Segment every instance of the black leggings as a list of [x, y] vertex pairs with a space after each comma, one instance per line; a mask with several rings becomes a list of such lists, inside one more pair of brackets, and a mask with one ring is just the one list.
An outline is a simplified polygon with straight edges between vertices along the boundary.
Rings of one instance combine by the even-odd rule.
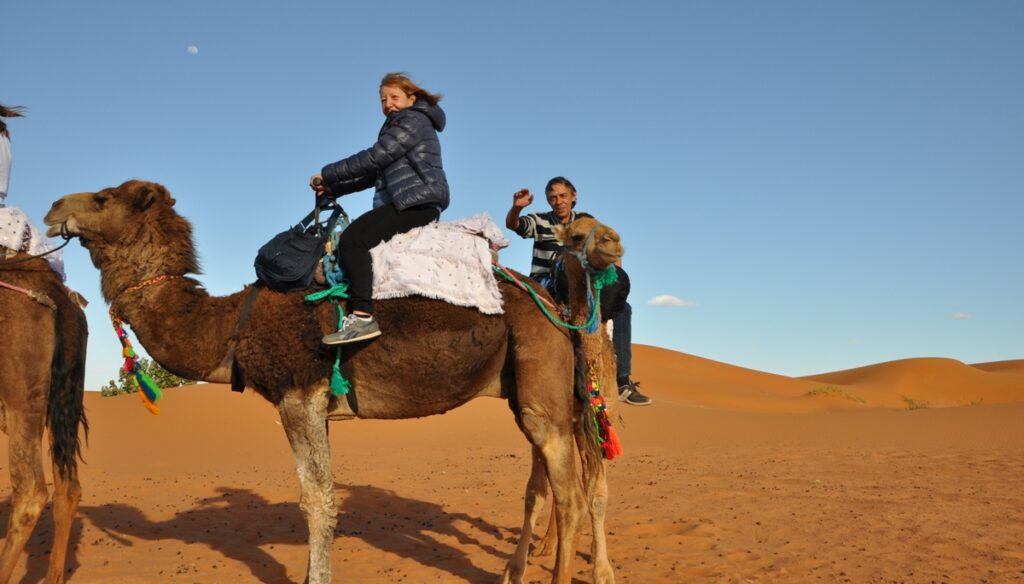
[[440, 212], [436, 207], [424, 205], [407, 208], [400, 211], [390, 204], [369, 211], [356, 219], [341, 233], [339, 240], [338, 257], [343, 270], [349, 281], [349, 311], [361, 311], [373, 314], [372, 293], [373, 272], [370, 249], [396, 235], [427, 224], [438, 219]]

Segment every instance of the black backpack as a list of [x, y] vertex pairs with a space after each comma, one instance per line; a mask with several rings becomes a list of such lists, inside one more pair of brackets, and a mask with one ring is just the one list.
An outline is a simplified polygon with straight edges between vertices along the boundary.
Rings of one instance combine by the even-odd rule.
[[[331, 202], [318, 202], [316, 208], [296, 225], [277, 235], [259, 249], [254, 264], [258, 280], [273, 290], [284, 292], [306, 290], [312, 282], [318, 263], [323, 257], [325, 243], [341, 217], [348, 218], [341, 206]], [[319, 221], [320, 210], [329, 207], [334, 208], [325, 224]]]

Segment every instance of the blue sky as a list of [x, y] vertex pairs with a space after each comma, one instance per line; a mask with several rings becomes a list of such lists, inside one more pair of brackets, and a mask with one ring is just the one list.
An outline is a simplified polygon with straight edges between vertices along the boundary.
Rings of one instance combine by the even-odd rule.
[[[621, 231], [633, 286], [634, 340], [751, 368], [788, 375], [805, 375], [909, 357], [947, 357], [969, 362], [1024, 358], [1024, 39], [1024, 3], [1015, 1], [551, 2], [76, 2], [10, 0], [5, 6], [0, 48], [0, 102], [29, 106], [29, 118], [11, 121], [14, 160], [9, 201], [39, 222], [55, 198], [139, 178], [165, 183], [194, 227], [209, 291], [225, 295], [254, 280], [252, 260], [258, 246], [304, 214], [313, 200], [305, 182], [322, 166], [372, 144], [382, 119], [375, 92], [383, 73], [401, 69], [444, 98], [450, 126], [441, 136], [453, 202], [444, 217], [459, 218], [486, 211], [500, 223], [518, 187], [541, 192], [548, 177], [565, 174], [579, 189], [579, 206]], [[65, 255], [69, 284], [91, 300], [88, 387], [96, 388], [116, 375], [118, 348], [88, 255], [74, 242]], [[506, 265], [527, 269], [531, 244], [518, 239], [501, 256]], [[342, 200], [352, 215], [370, 208], [368, 191]], [[649, 304], [663, 294], [680, 299], [685, 307]], [[547, 210], [539, 197], [530, 210]]]

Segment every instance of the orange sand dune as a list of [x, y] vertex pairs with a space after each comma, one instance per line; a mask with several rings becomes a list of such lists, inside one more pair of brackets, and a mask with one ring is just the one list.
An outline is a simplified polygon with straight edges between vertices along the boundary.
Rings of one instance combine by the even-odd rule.
[[635, 378], [641, 380], [644, 388], [656, 388], [661, 400], [685, 405], [735, 410], [777, 412], [801, 412], [816, 411], [829, 406], [821, 400], [814, 400], [804, 397], [806, 393], [821, 385], [820, 383], [757, 371], [656, 347], [644, 345], [634, 345], [633, 359]]
[[1002, 403], [1024, 401], [1024, 377], [1016, 372], [1015, 362], [988, 363], [981, 367], [968, 365], [956, 360], [935, 358], [916, 358], [899, 360], [842, 371], [809, 376], [805, 378], [823, 383], [843, 386], [851, 392], [865, 397], [869, 403], [893, 407], [905, 407], [909, 404], [943, 407], [990, 403]]
[[[870, 385], [888, 397], [911, 388], [909, 377], [939, 371], [988, 392], [1000, 375], [1013, 376], [1014, 364], [973, 367], [942, 360], [911, 360], [841, 372], [844, 389], [864, 393], [868, 406], [839, 397], [804, 395], [833, 381], [783, 378], [652, 347], [636, 346], [634, 372], [654, 401], [650, 407], [621, 407], [617, 423], [626, 453], [610, 463], [609, 550], [619, 583], [822, 582], [1024, 582], [1024, 490], [1014, 487], [1024, 482], [1024, 402], [910, 410], [904, 406], [876, 407]], [[68, 583], [301, 583], [305, 567], [305, 525], [297, 503], [299, 491], [289, 447], [275, 409], [250, 391], [240, 395], [219, 384], [166, 390], [159, 417], [148, 414], [135, 395], [106, 398], [90, 392], [85, 401], [92, 430], [81, 469], [84, 494], [73, 533]], [[330, 434], [339, 521], [333, 546], [332, 567], [336, 581], [367, 583], [418, 582], [482, 583], [495, 581], [518, 540], [530, 452], [504, 401], [481, 399], [441, 416], [399, 421], [351, 421], [332, 424]], [[15, 572], [14, 582], [38, 582], [44, 576], [53, 523], [47, 510]], [[6, 436], [0, 438], [0, 538], [10, 514]], [[583, 536], [574, 567], [574, 584], [589, 582], [589, 536]], [[531, 562], [526, 582], [548, 582], [554, 560], [544, 557]], [[881, 379], [893, 379], [902, 389], [884, 389]], [[939, 394], [914, 394], [937, 402]], [[929, 388], [941, 380], [912, 385]]]
[[986, 363], [972, 366], [950, 359], [926, 358], [900, 360], [842, 371], [794, 378], [756, 371], [655, 347], [636, 345], [634, 351], [635, 368], [646, 371], [641, 379], [646, 386], [657, 387], [665, 399], [685, 405], [744, 411], [780, 412], [847, 411], [876, 407], [899, 408], [943, 407], [1024, 401], [1024, 360]]
[[1024, 376], [1024, 359], [1017, 359], [1019, 360], [1000, 361], [972, 364], [972, 367], [986, 371], [1018, 375]]

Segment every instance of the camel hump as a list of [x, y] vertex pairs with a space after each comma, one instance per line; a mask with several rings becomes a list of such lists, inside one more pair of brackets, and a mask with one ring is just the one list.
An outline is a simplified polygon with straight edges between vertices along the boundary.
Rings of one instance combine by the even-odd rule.
[[398, 235], [370, 250], [373, 263], [373, 298], [377, 300], [413, 296], [421, 296], [442, 300], [454, 305], [476, 308], [485, 314], [495, 315], [504, 313], [501, 293], [492, 272], [492, 254], [509, 243], [502, 236], [499, 228], [488, 215], [482, 214], [470, 218], [456, 221], [435, 222]]

